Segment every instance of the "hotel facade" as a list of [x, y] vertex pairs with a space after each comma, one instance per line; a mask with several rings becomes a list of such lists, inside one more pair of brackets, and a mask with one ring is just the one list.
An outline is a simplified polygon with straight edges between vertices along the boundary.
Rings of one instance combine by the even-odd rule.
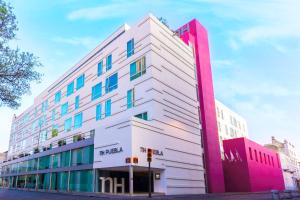
[[146, 149], [150, 148], [154, 150], [153, 160], [151, 164], [152, 176], [152, 192], [166, 194], [196, 194], [208, 192], [224, 192], [224, 183], [217, 128], [207, 34], [205, 29], [197, 20], [193, 20], [183, 26], [176, 31], [172, 31], [155, 17], [150, 14], [133, 26], [123, 25], [38, 96], [34, 100], [34, 104], [20, 115], [13, 117], [7, 161], [1, 165], [0, 185], [4, 187], [50, 191], [79, 192], [124, 193], [130, 194], [147, 192], [148, 182]]

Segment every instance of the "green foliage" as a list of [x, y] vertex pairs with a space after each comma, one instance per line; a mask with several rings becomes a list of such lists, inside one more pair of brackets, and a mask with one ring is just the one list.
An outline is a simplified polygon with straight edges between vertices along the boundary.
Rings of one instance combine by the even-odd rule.
[[16, 108], [20, 106], [20, 102], [22, 95], [30, 92], [30, 83], [33, 81], [39, 81], [41, 78], [41, 74], [37, 72], [35, 68], [41, 66], [41, 64], [36, 56], [31, 53], [27, 52], [23, 52], [19, 49], [12, 49], [8, 44], [9, 41], [15, 39], [15, 32], [18, 30], [17, 25], [16, 17], [12, 11], [12, 7], [8, 4], [1, 0], [0, 1], [0, 106], [6, 105], [12, 108]]
[[56, 129], [52, 129], [52, 137], [54, 137], [58, 136], [58, 130]]

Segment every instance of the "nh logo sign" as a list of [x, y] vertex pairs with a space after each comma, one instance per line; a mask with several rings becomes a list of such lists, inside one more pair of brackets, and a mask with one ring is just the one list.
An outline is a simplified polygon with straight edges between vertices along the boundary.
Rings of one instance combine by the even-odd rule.
[[109, 184], [109, 193], [117, 193], [119, 187], [120, 189], [121, 187], [121, 193], [125, 193], [125, 179], [123, 178], [121, 178], [121, 183], [118, 183], [118, 179], [117, 178], [105, 177], [99, 177], [99, 178], [101, 181], [101, 190], [104, 194], [106, 190], [106, 182], [110, 183]]

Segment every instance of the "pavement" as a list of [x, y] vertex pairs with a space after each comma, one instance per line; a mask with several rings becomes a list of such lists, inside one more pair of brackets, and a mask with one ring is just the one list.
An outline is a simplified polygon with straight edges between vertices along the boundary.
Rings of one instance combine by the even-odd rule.
[[[86, 194], [80, 193], [72, 194], [68, 193], [48, 192], [27, 191], [23, 190], [7, 189], [0, 189], [0, 200], [124, 200], [149, 200], [149, 198], [144, 196], [145, 197], [138, 196], [134, 197], [126, 196], [116, 196], [99, 194], [91, 193], [92, 194], [84, 193]], [[262, 193], [232, 193], [216, 194], [194, 195], [184, 195], [168, 196], [154, 195], [152, 199], [157, 200], [273, 200], [271, 192], [264, 192]], [[282, 199], [296, 199], [300, 200], [300, 196], [295, 198], [279, 198]]]

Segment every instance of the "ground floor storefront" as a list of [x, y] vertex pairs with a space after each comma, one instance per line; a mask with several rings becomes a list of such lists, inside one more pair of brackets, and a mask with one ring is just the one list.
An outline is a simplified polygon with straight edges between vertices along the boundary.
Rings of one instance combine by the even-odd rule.
[[[54, 172], [35, 174], [29, 174], [17, 176], [9, 176], [0, 178], [0, 187], [5, 188], [27, 189], [32, 190], [50, 191], [67, 192], [90, 192], [101, 193], [122, 194], [147, 193], [149, 189], [149, 175], [146, 168], [135, 168], [131, 166], [126, 166], [126, 167], [107, 169], [101, 169], [79, 170], [72, 171]], [[163, 190], [158, 186], [162, 180], [160, 178], [162, 171], [154, 169], [151, 172], [151, 179], [150, 183], [152, 192], [159, 192]]]

